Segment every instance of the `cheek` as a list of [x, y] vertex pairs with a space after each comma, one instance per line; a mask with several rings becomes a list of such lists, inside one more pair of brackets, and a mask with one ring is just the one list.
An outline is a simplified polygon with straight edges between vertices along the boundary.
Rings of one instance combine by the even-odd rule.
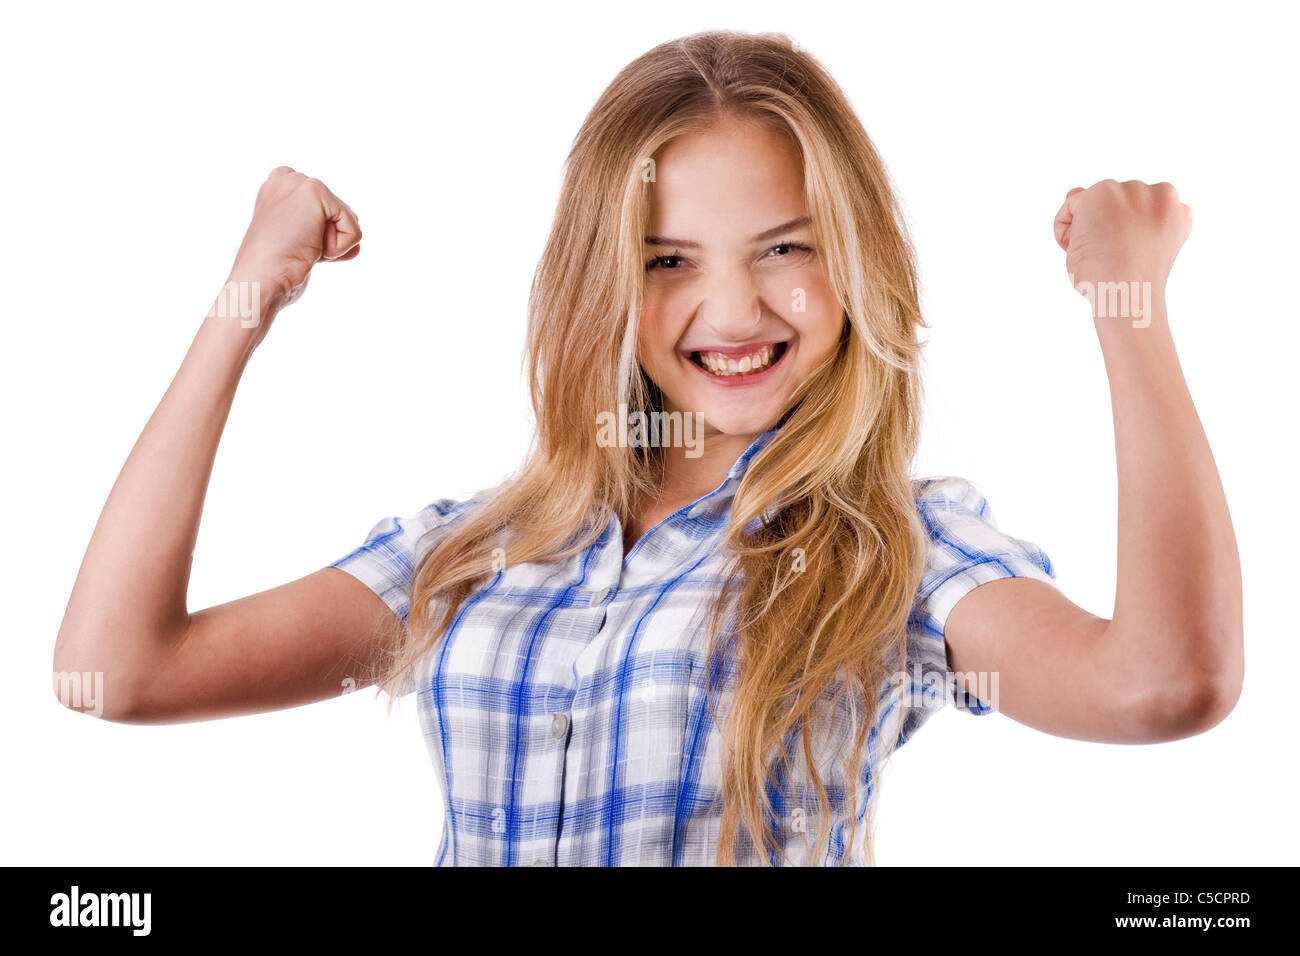
[[656, 381], [663, 374], [670, 371], [674, 353], [675, 338], [672, 331], [672, 323], [662, 297], [648, 292], [638, 319], [638, 360], [647, 373]]
[[811, 265], [803, 268], [792, 269], [770, 277], [765, 285], [764, 295], [769, 304], [811, 345], [824, 339], [838, 337], [842, 320], [842, 310], [837, 301], [824, 268]]

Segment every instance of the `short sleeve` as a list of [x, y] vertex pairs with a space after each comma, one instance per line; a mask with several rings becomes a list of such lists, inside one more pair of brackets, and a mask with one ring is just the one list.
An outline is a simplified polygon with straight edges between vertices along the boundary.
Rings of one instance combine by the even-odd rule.
[[470, 511], [476, 500], [441, 499], [431, 503], [412, 516], [391, 516], [380, 519], [372, 528], [361, 545], [328, 566], [338, 568], [357, 578], [378, 595], [405, 624], [408, 620], [411, 581], [420, 559], [453, 525]]
[[[923, 690], [926, 701], [924, 707], [910, 708], [908, 736], [935, 710], [947, 702], [963, 712], [980, 715], [994, 712], [989, 700], [996, 694], [995, 675], [980, 675], [969, 693], [949, 678], [945, 625], [949, 614], [962, 596], [982, 584], [1004, 577], [1029, 577], [1057, 586], [1055, 568], [1046, 553], [1036, 543], [1012, 536], [999, 529], [988, 501], [972, 483], [958, 476], [915, 481], [917, 511], [928, 536], [925, 568], [909, 622], [908, 667], [914, 702]], [[919, 675], [921, 688], [914, 686]]]

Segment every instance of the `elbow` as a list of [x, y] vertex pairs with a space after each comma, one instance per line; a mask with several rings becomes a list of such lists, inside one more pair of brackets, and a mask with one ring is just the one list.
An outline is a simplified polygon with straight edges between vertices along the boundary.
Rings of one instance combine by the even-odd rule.
[[56, 665], [52, 675], [52, 688], [56, 701], [66, 709], [101, 719], [114, 719], [107, 713], [104, 690], [104, 675], [102, 671], [72, 669]]
[[133, 700], [127, 689], [129, 685], [120, 671], [107, 672], [101, 667], [94, 666], [57, 646], [53, 656], [52, 689], [56, 701], [66, 709], [108, 721], [128, 721], [132, 719]]
[[1144, 735], [1149, 743], [1168, 742], [1204, 733], [1221, 723], [1236, 706], [1242, 691], [1242, 669], [1239, 660], [1220, 663], [1212, 668], [1200, 668], [1182, 676], [1167, 679], [1152, 692], [1146, 695], [1139, 709], [1137, 720], [1144, 729]]

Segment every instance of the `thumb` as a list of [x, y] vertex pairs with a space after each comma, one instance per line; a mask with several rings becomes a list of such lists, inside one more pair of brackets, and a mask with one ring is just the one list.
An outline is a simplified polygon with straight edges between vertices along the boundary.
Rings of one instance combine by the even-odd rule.
[[351, 260], [359, 254], [361, 248], [360, 243], [358, 243], [345, 253], [339, 256], [329, 259], [324, 261], [338, 262]]
[[1081, 187], [1075, 187], [1067, 192], [1065, 201], [1057, 212], [1054, 221], [1054, 233], [1057, 243], [1064, 249], [1068, 251], [1070, 226], [1072, 226], [1076, 204], [1072, 202], [1073, 197], [1085, 190]]
[[327, 261], [342, 261], [347, 258], [353, 258], [358, 250], [362, 234], [358, 221], [350, 207], [340, 201], [334, 200], [327, 209], [328, 218], [326, 224], [321, 258]]

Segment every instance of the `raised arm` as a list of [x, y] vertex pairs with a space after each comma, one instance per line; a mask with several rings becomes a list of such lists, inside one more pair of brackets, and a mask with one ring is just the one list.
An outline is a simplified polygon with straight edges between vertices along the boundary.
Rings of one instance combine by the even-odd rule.
[[[343, 679], [361, 672], [377, 652], [374, 636], [392, 612], [364, 585], [338, 569], [326, 568], [283, 586], [193, 614], [187, 608], [188, 583], [201, 512], [217, 448], [244, 368], [279, 311], [302, 294], [312, 267], [321, 259], [340, 261], [357, 256], [362, 232], [352, 211], [318, 181], [279, 166], [260, 189], [250, 225], [224, 288], [202, 323], [175, 376], [132, 449], [108, 497], [88, 545], [56, 641], [53, 657], [55, 695], [67, 706], [115, 721], [170, 721], [215, 717], [304, 703], [341, 693]], [[87, 685], [100, 691], [90, 703]]]
[[986, 583], [964, 596], [951, 611], [945, 632], [953, 671], [999, 672], [999, 710], [1018, 721], [1061, 736], [1117, 743], [1152, 743], [1194, 735], [1218, 723], [1234, 707], [1241, 690], [1244, 667], [1241, 571], [1232, 523], [1218, 472], [1175, 352], [1165, 301], [1165, 284], [1174, 259], [1190, 231], [1192, 217], [1170, 184], [1108, 181], [1070, 191], [1056, 218], [1056, 238], [1067, 254], [1067, 270], [1077, 291], [1089, 298], [1109, 380], [1115, 434], [1118, 480], [1118, 562], [1114, 611], [1110, 620], [1086, 613], [1045, 582], [1011, 578]]

